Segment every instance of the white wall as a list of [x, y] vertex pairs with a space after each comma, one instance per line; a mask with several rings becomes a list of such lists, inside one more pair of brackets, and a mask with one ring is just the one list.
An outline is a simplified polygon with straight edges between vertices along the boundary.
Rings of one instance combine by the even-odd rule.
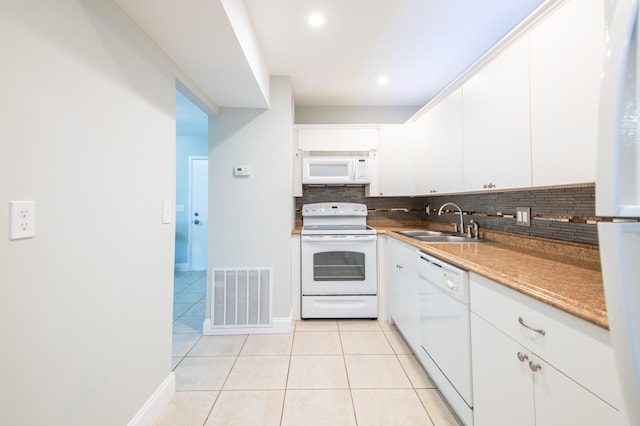
[[[291, 232], [294, 222], [294, 201], [292, 191], [292, 101], [289, 77], [271, 77], [271, 106], [270, 110], [246, 109], [220, 109], [220, 115], [210, 117], [209, 128], [209, 267], [274, 267], [274, 318], [289, 318], [291, 306]], [[233, 177], [233, 165], [248, 165], [252, 168], [250, 177]], [[207, 317], [211, 316], [207, 306]]]
[[[171, 343], [174, 225], [161, 225], [161, 200], [175, 198], [175, 72], [160, 50], [150, 43], [112, 2], [57, 0], [4, 0], [0, 6], [0, 50], [3, 56], [0, 71], [0, 265], [0, 334], [3, 348], [0, 352], [0, 425], [127, 425], [155, 390], [171, 375]], [[36, 238], [12, 241], [8, 240], [9, 200], [36, 200]]]

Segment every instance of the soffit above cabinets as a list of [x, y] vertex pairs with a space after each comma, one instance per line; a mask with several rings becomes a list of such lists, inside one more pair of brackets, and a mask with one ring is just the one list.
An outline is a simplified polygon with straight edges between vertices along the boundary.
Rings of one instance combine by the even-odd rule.
[[[422, 106], [453, 81], [515, 27], [540, 7], [560, 0], [393, 0], [206, 0], [115, 0], [133, 19], [219, 107], [262, 108], [269, 106], [269, 75], [290, 75], [295, 106], [370, 106], [381, 107]], [[320, 28], [310, 28], [307, 22], [309, 14], [316, 11], [323, 12], [326, 23]], [[377, 80], [383, 73], [390, 79], [386, 85], [378, 85]]]

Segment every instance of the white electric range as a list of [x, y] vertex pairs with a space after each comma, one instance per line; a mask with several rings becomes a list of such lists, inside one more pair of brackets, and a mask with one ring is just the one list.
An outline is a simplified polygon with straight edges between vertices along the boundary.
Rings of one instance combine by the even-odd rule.
[[377, 318], [377, 279], [376, 258], [377, 232], [365, 223], [368, 212], [366, 205], [354, 203], [321, 203], [307, 204], [302, 207], [303, 226], [301, 232], [301, 315], [303, 319], [316, 318]]

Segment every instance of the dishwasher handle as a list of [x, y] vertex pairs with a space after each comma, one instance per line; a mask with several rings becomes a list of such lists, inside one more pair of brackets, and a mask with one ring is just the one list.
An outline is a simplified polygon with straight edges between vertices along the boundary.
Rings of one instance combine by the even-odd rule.
[[425, 257], [421, 254], [419, 255], [420, 259], [421, 259], [437, 267], [442, 268], [443, 266]]

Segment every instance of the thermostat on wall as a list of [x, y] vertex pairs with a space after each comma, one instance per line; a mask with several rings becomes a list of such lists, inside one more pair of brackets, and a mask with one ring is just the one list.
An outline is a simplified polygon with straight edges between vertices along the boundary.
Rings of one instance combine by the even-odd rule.
[[250, 166], [246, 165], [237, 165], [239, 166], [234, 166], [234, 175], [237, 176], [249, 176], [250, 174]]

